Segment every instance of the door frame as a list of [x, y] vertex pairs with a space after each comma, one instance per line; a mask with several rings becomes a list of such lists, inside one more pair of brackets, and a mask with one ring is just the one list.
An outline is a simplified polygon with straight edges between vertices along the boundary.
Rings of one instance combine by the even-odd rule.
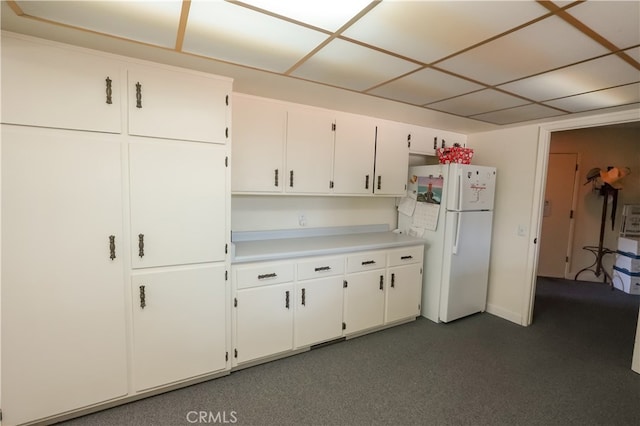
[[551, 133], [558, 131], [577, 129], [640, 121], [640, 109], [618, 112], [595, 116], [552, 122], [539, 125], [537, 158], [532, 201], [532, 213], [530, 219], [530, 244], [533, 245], [527, 257], [527, 274], [529, 278], [527, 287], [523, 292], [521, 325], [526, 326], [531, 325], [533, 318], [539, 251], [539, 246], [537, 242], [540, 237], [544, 204], [544, 195], [548, 170], [548, 159], [550, 148]]

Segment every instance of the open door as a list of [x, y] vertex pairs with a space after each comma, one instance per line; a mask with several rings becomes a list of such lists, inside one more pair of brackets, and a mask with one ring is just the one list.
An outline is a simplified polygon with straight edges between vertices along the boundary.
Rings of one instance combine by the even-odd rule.
[[547, 277], [566, 278], [569, 270], [574, 226], [573, 213], [575, 209], [574, 203], [577, 181], [577, 167], [578, 155], [574, 153], [563, 153], [559, 154], [549, 154], [542, 224], [538, 265], [538, 275]]

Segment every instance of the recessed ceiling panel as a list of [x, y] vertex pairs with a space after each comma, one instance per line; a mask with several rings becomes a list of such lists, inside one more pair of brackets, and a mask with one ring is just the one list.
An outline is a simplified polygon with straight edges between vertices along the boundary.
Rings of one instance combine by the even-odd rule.
[[500, 86], [501, 89], [535, 100], [541, 101], [585, 93], [640, 81], [640, 71], [631, 66], [615, 55], [611, 55], [583, 63]]
[[311, 57], [291, 74], [295, 76], [353, 90], [363, 90], [411, 71], [418, 69], [419, 65], [380, 52], [376, 50], [338, 39], [334, 39], [317, 53]]
[[252, 67], [283, 73], [326, 39], [327, 35], [321, 32], [313, 30], [230, 3], [218, 1], [194, 1], [191, 4], [188, 22], [184, 38], [183, 51]]
[[501, 1], [384, 1], [345, 31], [343, 35], [425, 63], [430, 63], [478, 43], [543, 15], [549, 11], [535, 2]]
[[25, 14], [76, 27], [160, 46], [172, 48], [175, 46], [182, 5], [182, 1], [18, 1], [18, 5]]
[[299, 0], [242, 0], [242, 2], [279, 15], [320, 28], [333, 32], [337, 30], [363, 10], [371, 1], [369, 0], [324, 0], [311, 3]]
[[487, 82], [494, 85], [506, 82], [606, 54], [608, 50], [559, 18], [555, 17], [549, 17], [519, 31], [514, 32], [437, 64], [437, 66], [479, 81]]
[[417, 105], [422, 105], [444, 99], [479, 90], [485, 87], [433, 69], [424, 69], [404, 77], [381, 86], [370, 91], [368, 93], [409, 103]]
[[640, 102], [640, 83], [637, 83], [583, 94], [554, 100], [545, 102], [545, 104], [572, 112], [580, 112], [636, 103]]
[[640, 44], [640, 2], [636, 0], [632, 1], [589, 1], [581, 3], [569, 9], [568, 13], [572, 15], [618, 47], [623, 49]]
[[487, 89], [447, 100], [427, 105], [429, 108], [458, 115], [467, 116], [524, 105], [530, 102], [492, 89]]
[[472, 118], [492, 123], [494, 124], [503, 125], [541, 119], [563, 115], [567, 114], [563, 112], [537, 104], [530, 104], [514, 108], [477, 115]]

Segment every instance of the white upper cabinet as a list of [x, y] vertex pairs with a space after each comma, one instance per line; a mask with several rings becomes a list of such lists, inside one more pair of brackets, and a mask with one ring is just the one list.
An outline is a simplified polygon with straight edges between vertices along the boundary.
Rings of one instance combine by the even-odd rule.
[[366, 195], [372, 193], [373, 183], [373, 170], [375, 154], [375, 143], [376, 125], [374, 120], [370, 117], [344, 113], [337, 113], [336, 121], [333, 190], [333, 194], [343, 194]]
[[290, 106], [288, 110], [286, 150], [286, 164], [287, 172], [285, 178], [285, 191], [291, 193], [320, 194], [330, 194], [332, 175], [335, 114], [329, 111], [301, 106]]
[[234, 93], [232, 111], [233, 118], [232, 169], [231, 188], [233, 192], [282, 193], [285, 184], [284, 153], [287, 114], [286, 106], [282, 103]]
[[191, 73], [147, 66], [132, 66], [128, 68], [128, 112], [129, 124], [128, 132], [132, 135], [225, 144], [229, 135], [227, 111], [231, 92], [231, 81], [197, 73]]
[[122, 76], [124, 68], [123, 63], [106, 57], [64, 47], [56, 47], [22, 39], [6, 34], [2, 34], [2, 62], [1, 66], [2, 84], [2, 123], [114, 133], [121, 133], [121, 95], [124, 83]]
[[410, 141], [409, 151], [410, 153], [434, 156], [436, 153], [436, 148], [440, 147], [437, 131], [434, 129], [418, 126], [410, 126]]
[[374, 194], [379, 195], [404, 196], [406, 192], [406, 185], [408, 169], [408, 159], [409, 153], [408, 149], [409, 129], [407, 125], [395, 122], [378, 120], [376, 143], [375, 178], [374, 183]]
[[131, 214], [131, 242], [132, 268], [139, 268], [221, 261], [225, 261], [226, 226], [226, 146], [193, 142], [138, 139], [130, 142], [129, 151]]

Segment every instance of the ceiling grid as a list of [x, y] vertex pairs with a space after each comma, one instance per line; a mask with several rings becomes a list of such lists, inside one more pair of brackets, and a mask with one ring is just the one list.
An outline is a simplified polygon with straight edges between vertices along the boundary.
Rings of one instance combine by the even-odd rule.
[[127, 40], [138, 43], [308, 81], [498, 125], [509, 124], [618, 107], [640, 105], [640, 1], [532, 1], [331, 0], [313, 1], [279, 0], [89, 1], [34, 1], [2, 0], [2, 15], [11, 14], [25, 20], [35, 20]]

